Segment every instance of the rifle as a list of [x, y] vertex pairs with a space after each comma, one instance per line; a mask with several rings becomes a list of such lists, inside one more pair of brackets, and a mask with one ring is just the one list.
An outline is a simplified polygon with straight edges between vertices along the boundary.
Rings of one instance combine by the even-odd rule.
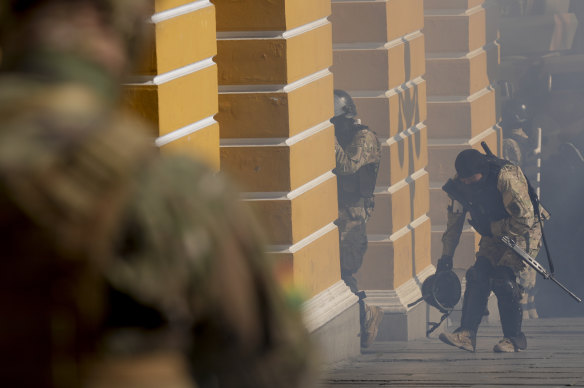
[[553, 274], [546, 271], [544, 267], [539, 264], [539, 263], [520, 247], [516, 245], [515, 241], [507, 236], [502, 236], [500, 239], [506, 246], [510, 248], [519, 255], [522, 259], [526, 263], [546, 279], [550, 279], [560, 287], [574, 299], [578, 302], [582, 302], [582, 300], [556, 279]]
[[[541, 228], [543, 244], [548, 262], [551, 274], [555, 272], [554, 266], [549, 249], [544, 231], [543, 223], [540, 206], [541, 206], [538, 194], [531, 184], [528, 178], [524, 175], [527, 183], [528, 189], [528, 194], [532, 203], [534, 209], [534, 213], [537, 218]], [[480, 143], [482, 147], [489, 158], [498, 158], [492, 152], [484, 140]]]

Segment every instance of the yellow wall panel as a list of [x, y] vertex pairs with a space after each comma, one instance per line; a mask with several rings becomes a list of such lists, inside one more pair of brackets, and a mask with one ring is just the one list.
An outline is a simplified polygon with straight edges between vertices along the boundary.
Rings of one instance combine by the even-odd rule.
[[260, 84], [287, 84], [286, 71], [286, 41], [282, 39], [219, 39], [217, 42], [217, 49], [218, 53], [215, 60], [219, 68], [219, 85]]
[[[280, 145], [264, 145], [234, 146], [225, 145], [221, 147], [221, 165], [224, 170], [232, 175], [244, 186], [246, 191], [257, 192], [261, 191], [280, 192], [293, 190], [333, 169], [335, 165], [334, 154], [334, 126], [330, 126], [308, 137], [289, 146], [284, 144]], [[330, 150], [324, 153], [323, 150]]]
[[184, 76], [159, 85], [145, 84], [131, 84], [125, 86], [125, 99], [128, 105], [140, 115], [158, 127], [160, 136], [176, 130], [193, 123], [216, 114], [218, 107], [217, 99], [216, 66], [211, 66], [204, 69]]
[[389, 191], [375, 192], [375, 208], [373, 214], [367, 224], [367, 230], [369, 234], [390, 235], [405, 227], [411, 222], [427, 213], [429, 209], [429, 175], [426, 173], [415, 176], [413, 181], [407, 183], [403, 182], [393, 186]]
[[425, 73], [424, 36], [420, 34], [409, 38], [408, 42], [401, 42], [388, 48], [383, 47], [371, 49], [339, 49], [334, 51], [334, 65], [332, 71], [335, 75], [335, 87], [347, 90], [387, 90], [397, 87], [406, 82], [421, 76]]
[[293, 240], [292, 209], [292, 201], [285, 198], [281, 199], [249, 200], [247, 202], [254, 210], [266, 234], [267, 243], [277, 245], [291, 245]]
[[330, 23], [324, 25], [287, 39], [288, 50], [287, 63], [288, 83], [292, 82], [316, 72], [330, 67], [332, 64], [332, 27]]
[[155, 12], [160, 12], [193, 2], [193, 0], [153, 0], [154, 2]]
[[404, 49], [404, 59], [405, 77], [403, 82], [406, 82], [422, 76], [426, 73], [425, 48], [425, 36], [421, 34], [416, 35], [408, 38]]
[[413, 220], [417, 219], [428, 213], [430, 209], [430, 205], [429, 186], [430, 177], [428, 173], [424, 172], [422, 176], [417, 176], [411, 184], [412, 189], [411, 190], [412, 215]]
[[411, 259], [413, 256], [413, 250], [412, 241], [413, 235], [412, 231], [409, 231], [398, 237], [394, 237], [393, 250], [394, 257], [396, 258], [395, 262], [394, 277], [393, 283], [394, 289], [402, 285], [412, 278], [413, 272], [413, 264]]
[[335, 77], [335, 88], [347, 90], [389, 90], [389, 69], [387, 49], [383, 48], [373, 49], [342, 49], [334, 50], [332, 71]]
[[214, 65], [159, 85], [159, 116], [160, 134], [162, 135], [216, 114], [218, 110], [217, 85], [217, 67]]
[[218, 14], [217, 25], [218, 23], [218, 31], [283, 31], [298, 27], [316, 20], [327, 17], [330, 13], [330, 0], [255, 0], [252, 5], [249, 1], [230, 2], [215, 0], [211, 0], [217, 8]]
[[135, 65], [131, 72], [132, 74], [143, 75], [148, 75], [152, 76], [157, 74], [157, 62], [156, 47], [155, 24], [151, 23], [147, 23], [144, 28], [144, 55], [138, 60], [137, 60]]
[[338, 230], [336, 228], [320, 237], [293, 253], [289, 252], [281, 253], [269, 253], [275, 260], [278, 266], [282, 263], [289, 268], [284, 270], [293, 272], [294, 283], [304, 294], [305, 298], [310, 298], [330, 287], [340, 279], [339, 251], [338, 234]]
[[240, 92], [236, 93], [219, 93], [219, 112], [215, 118], [221, 123], [221, 138], [280, 138], [289, 137], [289, 95], [284, 92]]
[[286, 38], [260, 39], [218, 39], [218, 53], [216, 60], [219, 66], [219, 84], [224, 85], [261, 84], [287, 84], [329, 67], [332, 63], [331, 46], [331, 27], [329, 23], [297, 35]]
[[333, 80], [333, 75], [329, 74], [324, 77], [320, 78], [290, 92], [289, 93], [289, 107], [290, 127], [289, 136], [295, 135], [324, 121], [328, 120], [334, 115]]
[[267, 234], [269, 244], [278, 245], [292, 245], [309, 236], [333, 221], [338, 217], [338, 208], [336, 192], [336, 178], [333, 177], [292, 199], [287, 198], [252, 200], [247, 201], [255, 211]]
[[414, 226], [412, 231], [414, 240], [414, 262], [416, 275], [418, 274], [430, 265], [432, 260], [431, 239], [431, 224], [430, 219], [426, 217], [422, 222]]
[[398, 187], [392, 188], [392, 190], [375, 193], [375, 208], [373, 214], [367, 224], [367, 232], [370, 234], [378, 234], [388, 236], [396, 232], [400, 229], [408, 225], [411, 221], [410, 184], [403, 184]]
[[162, 146], [160, 150], [164, 153], [179, 153], [188, 155], [202, 160], [211, 166], [214, 170], [219, 170], [220, 166], [219, 149], [219, 125], [216, 123], [184, 136]]
[[158, 112], [159, 108], [158, 91], [157, 87], [154, 85], [125, 85], [123, 90], [124, 98], [123, 96], [124, 103], [127, 107], [153, 125], [156, 132], [152, 136], [159, 136], [158, 129], [158, 121], [159, 117]]
[[333, 39], [336, 44], [341, 43], [382, 42], [386, 42], [388, 37], [387, 18], [387, 3], [376, 1], [359, 1], [355, 2], [333, 1], [332, 6], [332, 15], [330, 19], [333, 27]]
[[409, 150], [411, 162], [409, 171], [411, 175], [416, 172], [425, 168], [428, 163], [428, 154], [427, 150], [428, 142], [428, 135], [427, 133], [428, 129], [424, 124], [419, 127], [415, 127], [409, 135]]
[[216, 119], [221, 123], [221, 138], [281, 138], [290, 137], [327, 120], [333, 115], [333, 77], [331, 73], [323, 77], [288, 92], [259, 92], [219, 93], [219, 112]]
[[291, 184], [291, 189], [293, 190], [335, 168], [336, 163], [334, 153], [334, 127], [331, 123], [327, 128], [316, 133], [306, 138], [291, 146], [290, 154], [291, 176], [290, 180]]
[[358, 117], [362, 119], [363, 124], [368, 125], [381, 138], [387, 138], [392, 137], [426, 120], [427, 115], [426, 102], [426, 84], [424, 80], [414, 83], [407, 83], [404, 90], [401, 89], [395, 93], [392, 92], [389, 97], [385, 95], [369, 97], [362, 97], [356, 96], [353, 98], [357, 107]]
[[[428, 95], [435, 96], [469, 96], [487, 87], [490, 83], [487, 71], [487, 56], [486, 51], [482, 50], [474, 55], [458, 58], [439, 59], [431, 58], [427, 59], [427, 66], [428, 70], [426, 76], [428, 87]], [[498, 47], [493, 45], [495, 49]]]
[[457, 138], [472, 138], [478, 135], [487, 128], [492, 127], [496, 113], [495, 102], [495, 90], [485, 90], [481, 95], [474, 97], [470, 100], [452, 101], [433, 101], [428, 103], [428, 108], [431, 113], [427, 122], [428, 126], [432, 129], [432, 138], [438, 139]]
[[483, 4], [484, 0], [424, 0], [424, 9], [453, 9], [458, 10], [471, 8]]
[[412, 278], [412, 256], [413, 252], [412, 243], [412, 233], [408, 231], [390, 239], [380, 240], [369, 240], [368, 249], [365, 255], [362, 267], [356, 275], [357, 280], [360, 288], [364, 289], [383, 290], [391, 290], [398, 287], [407, 281]]
[[423, 0], [391, 0], [387, 2], [387, 21], [388, 33], [387, 40], [390, 41], [418, 30], [420, 30], [424, 27], [423, 6], [424, 8]]
[[254, 0], [252, 5], [250, 1], [231, 1], [211, 0], [217, 10], [217, 31], [281, 31], [286, 30], [285, 19], [285, 0]]
[[286, 29], [289, 30], [304, 25], [313, 21], [328, 17], [331, 12], [331, 7], [330, 0], [286, 0], [285, 11], [286, 9]]
[[234, 177], [242, 186], [245, 191], [257, 192], [266, 191], [286, 192], [291, 190], [290, 176], [292, 167], [290, 164], [290, 149], [287, 145], [273, 146], [222, 146], [220, 150], [222, 169]]
[[292, 214], [293, 236], [293, 244], [315, 232], [327, 224], [338, 218], [337, 188], [336, 179], [329, 179], [301, 195], [293, 200]]
[[217, 50], [216, 45], [215, 12], [214, 7], [210, 6], [171, 19], [165, 20], [156, 24], [156, 41], [157, 73], [164, 73], [216, 55]]
[[483, 7], [469, 14], [441, 15], [432, 15], [426, 17], [425, 31], [428, 48], [428, 52], [468, 52], [480, 48], [486, 44], [486, 12]]
[[410, 146], [408, 137], [403, 138], [398, 137], [396, 142], [394, 138], [387, 143], [382, 144], [381, 162], [377, 181], [377, 185], [384, 186], [390, 186], [404, 179], [409, 175], [410, 167]]
[[424, 24], [423, 15], [423, 0], [400, 0], [382, 1], [368, 0], [370, 1], [333, 2], [333, 14], [331, 18], [335, 43], [388, 42], [422, 29]]

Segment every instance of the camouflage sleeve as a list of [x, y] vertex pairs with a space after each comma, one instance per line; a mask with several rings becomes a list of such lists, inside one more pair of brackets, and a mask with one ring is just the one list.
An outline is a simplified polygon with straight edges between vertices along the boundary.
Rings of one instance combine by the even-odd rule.
[[520, 165], [522, 160], [521, 150], [518, 144], [514, 139], [507, 138], [503, 140], [503, 158], [517, 165]]
[[362, 166], [379, 161], [380, 157], [380, 148], [379, 143], [374, 132], [366, 129], [357, 132], [352, 142], [344, 149], [335, 141], [336, 166], [335, 171], [338, 175], [348, 175], [356, 173]]
[[109, 278], [114, 285], [146, 304], [161, 310], [170, 322], [189, 327], [191, 365], [198, 381], [218, 381], [219, 386], [288, 387], [301, 386], [299, 380], [306, 377], [311, 369], [311, 345], [308, 334], [302, 322], [299, 307], [289, 303], [275, 278], [273, 270], [265, 255], [261, 234], [251, 214], [229, 183], [219, 175], [190, 160], [172, 157], [161, 163], [154, 163], [146, 169], [128, 215], [129, 230], [120, 246], [120, 258], [110, 267]]
[[527, 182], [521, 170], [518, 166], [510, 165], [502, 167], [498, 180], [497, 187], [502, 196], [503, 203], [509, 217], [491, 223], [491, 231], [494, 236], [500, 236], [504, 235], [515, 236], [523, 235], [529, 231], [535, 221], [534, 216], [534, 210], [529, 195]]
[[447, 209], [447, 226], [442, 238], [442, 247], [443, 245], [442, 255], [453, 256], [456, 248], [459, 242], [464, 224], [466, 213], [463, 209], [463, 206], [457, 201], [449, 197], [450, 203]]

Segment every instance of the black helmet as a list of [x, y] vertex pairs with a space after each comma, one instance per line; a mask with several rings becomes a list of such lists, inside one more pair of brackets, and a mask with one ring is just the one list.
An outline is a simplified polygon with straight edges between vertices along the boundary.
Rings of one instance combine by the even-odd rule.
[[338, 89], [334, 89], [334, 117], [343, 116], [347, 118], [354, 118], [357, 113], [356, 107], [351, 97], [346, 91]]
[[457, 156], [455, 162], [455, 168], [459, 178], [467, 178], [473, 176], [474, 174], [481, 173], [484, 175], [488, 172], [488, 163], [486, 155], [485, 155], [474, 149], [467, 149], [460, 152]]
[[503, 129], [508, 130], [512, 129], [521, 128], [525, 126], [529, 119], [529, 108], [527, 103], [521, 99], [516, 98], [510, 100], [503, 106], [502, 111], [502, 123]]
[[422, 297], [427, 303], [436, 308], [443, 313], [447, 313], [453, 309], [460, 299], [461, 295], [461, 284], [459, 278], [453, 271], [449, 270], [450, 271], [440, 271], [428, 277], [422, 284]]

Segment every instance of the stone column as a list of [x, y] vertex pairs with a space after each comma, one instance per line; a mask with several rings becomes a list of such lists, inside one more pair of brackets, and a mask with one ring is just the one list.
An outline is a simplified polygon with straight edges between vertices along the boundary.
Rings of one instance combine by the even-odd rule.
[[333, 114], [333, 76], [329, 69], [332, 63], [332, 50], [330, 14], [330, 0], [261, 0], [239, 1], [214, 0], [217, 12], [219, 107], [221, 169], [236, 179], [244, 191], [243, 196], [257, 212], [267, 232], [268, 250], [277, 263], [279, 275], [304, 293], [306, 324], [322, 343], [324, 357], [329, 361], [336, 361], [359, 353], [359, 323], [357, 299], [340, 279], [338, 229], [333, 222], [337, 217], [336, 177], [331, 171], [334, 167], [334, 129], [329, 120]]
[[192, 1], [182, 0], [167, 1], [155, 0], [153, 4], [153, 15], [149, 21], [150, 46], [148, 58], [125, 88], [128, 105], [151, 123], [157, 137], [156, 142], [163, 152], [181, 152], [202, 159], [214, 168], [219, 170], [219, 126], [214, 117], [218, 110], [217, 87], [217, 66], [213, 60], [216, 53], [215, 7], [207, 0]]
[[421, 296], [419, 285], [432, 271], [430, 260], [430, 220], [427, 215], [429, 208], [429, 176], [426, 170], [427, 162], [426, 95], [424, 37], [421, 31], [423, 27], [423, 0], [372, 0], [352, 1], [332, 0], [332, 10], [335, 88], [344, 89], [354, 98], [360, 119], [376, 133], [382, 144], [382, 157], [375, 195], [376, 204], [374, 214], [367, 225], [369, 243], [362, 267], [357, 276], [359, 288], [366, 290], [367, 302], [384, 308], [384, 317], [378, 340], [405, 340], [425, 335], [425, 309], [421, 305], [411, 308], [407, 305]]
[[[432, 259], [434, 265], [442, 252], [441, 238], [446, 224], [447, 195], [440, 189], [446, 180], [454, 175], [454, 160], [459, 152], [470, 147], [483, 151], [479, 143], [484, 140], [495, 154], [500, 154], [501, 131], [498, 125], [495, 100], [496, 73], [499, 60], [499, 51], [497, 23], [498, 8], [494, 2], [487, 0], [425, 0], [424, 4], [426, 47], [427, 83], [429, 163], [428, 168], [430, 175], [430, 216], [432, 220]], [[477, 246], [480, 236], [466, 223], [454, 259], [455, 267], [462, 277], [465, 270], [474, 263]]]

